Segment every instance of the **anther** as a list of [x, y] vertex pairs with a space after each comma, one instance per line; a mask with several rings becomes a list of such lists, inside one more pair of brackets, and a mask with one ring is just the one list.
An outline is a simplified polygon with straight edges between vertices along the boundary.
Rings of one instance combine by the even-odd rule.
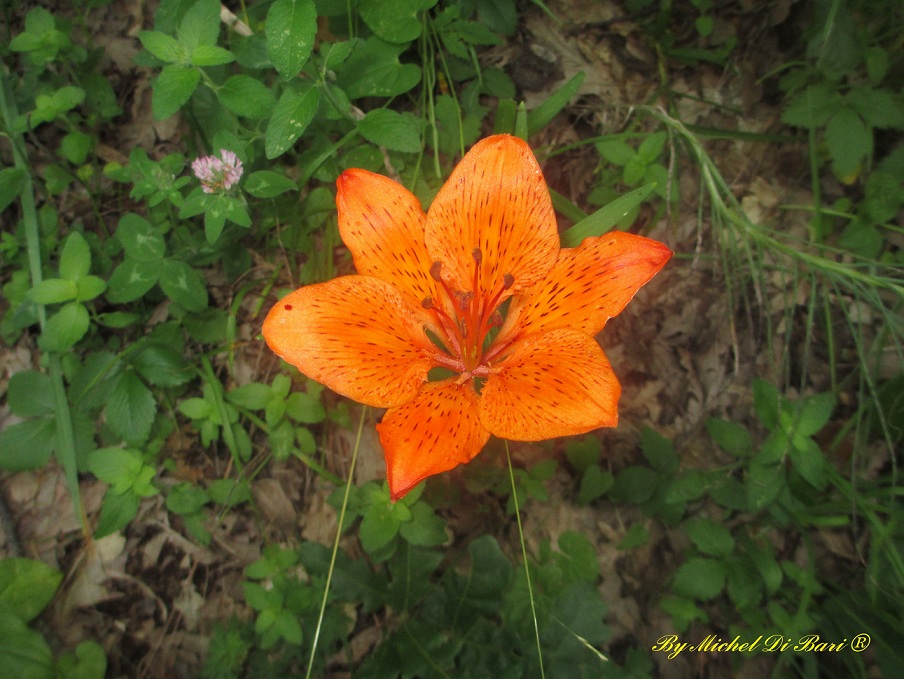
[[482, 262], [482, 253], [479, 247], [472, 250], [472, 257], [479, 266]]
[[514, 280], [514, 276], [510, 273], [506, 273], [503, 277], [503, 290], [507, 290], [513, 286]]
[[426, 297], [422, 300], [421, 305], [423, 308], [428, 310], [433, 308], [433, 302], [432, 298], [428, 296], [429, 297]]
[[441, 282], [441, 277], [442, 261], [436, 261], [431, 264], [430, 270], [430, 274], [433, 279], [438, 282]]

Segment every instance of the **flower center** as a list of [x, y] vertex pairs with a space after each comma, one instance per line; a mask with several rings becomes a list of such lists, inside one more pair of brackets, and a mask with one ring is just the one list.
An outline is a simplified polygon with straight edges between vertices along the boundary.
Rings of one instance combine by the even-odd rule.
[[501, 279], [488, 286], [481, 286], [482, 253], [478, 247], [471, 251], [475, 266], [470, 290], [454, 290], [442, 276], [442, 263], [436, 260], [431, 267], [430, 274], [441, 285], [445, 299], [435, 300], [428, 296], [422, 300], [422, 306], [431, 312], [437, 324], [442, 330], [441, 342], [445, 350], [434, 357], [438, 366], [461, 373], [463, 379], [471, 377], [487, 377], [490, 372], [490, 361], [506, 347], [487, 343], [487, 336], [492, 329], [501, 325], [503, 320], [499, 308], [511, 294], [507, 293], [515, 281], [511, 273], [506, 273]]

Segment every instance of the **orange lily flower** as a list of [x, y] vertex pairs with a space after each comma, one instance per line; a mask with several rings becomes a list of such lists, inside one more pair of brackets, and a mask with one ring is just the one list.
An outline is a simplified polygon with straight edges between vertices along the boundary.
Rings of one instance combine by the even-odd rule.
[[[480, 141], [467, 153], [424, 214], [416, 197], [394, 180], [360, 169], [346, 170], [338, 179], [337, 207], [340, 236], [351, 251], [358, 274], [300, 288], [276, 303], [264, 322], [263, 335], [273, 351], [309, 377], [354, 400], [388, 410], [377, 427], [385, 455], [391, 498], [398, 500], [423, 479], [474, 459], [491, 435], [528, 442], [616, 426], [620, 385], [594, 336], [673, 255], [662, 243], [620, 231], [585, 239], [578, 248], [560, 249], [555, 215], [541, 169], [525, 141], [502, 134]], [[441, 367], [454, 376], [434, 381], [428, 372]]]

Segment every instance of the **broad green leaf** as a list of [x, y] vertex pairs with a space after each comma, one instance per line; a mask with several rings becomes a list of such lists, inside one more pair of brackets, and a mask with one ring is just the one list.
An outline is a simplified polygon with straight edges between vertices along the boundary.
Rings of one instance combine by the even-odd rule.
[[88, 331], [90, 324], [90, 318], [87, 310], [84, 305], [76, 302], [69, 302], [48, 319], [39, 341], [40, 348], [50, 352], [62, 352], [74, 346]]
[[585, 73], [578, 72], [554, 92], [544, 101], [528, 113], [528, 136], [534, 135], [547, 125], [576, 95], [585, 78]]
[[265, 30], [266, 43], [273, 65], [284, 79], [289, 80], [298, 74], [309, 58], [314, 44], [314, 38], [317, 28], [317, 12], [313, 0], [277, 0], [271, 6], [267, 14]]
[[641, 448], [644, 455], [654, 469], [663, 474], [669, 474], [675, 471], [678, 465], [678, 458], [671, 440], [663, 436], [650, 427], [644, 427], [641, 433]]
[[41, 468], [47, 463], [56, 445], [56, 436], [57, 432], [54, 417], [43, 417], [28, 420], [10, 425], [0, 431], [0, 469], [8, 470], [13, 472]]
[[191, 65], [200, 67], [221, 65], [233, 62], [236, 58], [229, 50], [213, 45], [199, 45], [192, 51], [190, 61]]
[[811, 436], [819, 432], [830, 420], [836, 402], [834, 394], [830, 392], [826, 392], [807, 397], [803, 399], [794, 430], [795, 435]]
[[198, 45], [215, 45], [219, 36], [220, 24], [220, 2], [216, 0], [197, 0], [186, 12], [176, 32], [177, 38], [191, 53]]
[[851, 107], [843, 107], [838, 109], [828, 122], [826, 126], [825, 138], [829, 153], [833, 161], [833, 170], [838, 178], [847, 181], [851, 176], [855, 176], [861, 163], [872, 150], [873, 146], [873, 137], [871, 131], [860, 116]]
[[183, 400], [177, 407], [177, 410], [187, 417], [194, 420], [207, 419], [213, 412], [213, 406], [205, 399], [195, 397]]
[[608, 162], [617, 166], [622, 167], [632, 160], [637, 153], [633, 147], [627, 144], [622, 138], [602, 139], [594, 144], [600, 155]]
[[616, 482], [609, 494], [620, 501], [639, 504], [649, 499], [656, 490], [655, 473], [650, 468], [639, 466], [629, 466], [620, 472], [616, 478]]
[[586, 436], [579, 438], [572, 438], [567, 441], [566, 446], [566, 456], [571, 466], [577, 471], [582, 472], [589, 466], [598, 462], [601, 454], [601, 443], [595, 436]]
[[230, 507], [250, 501], [252, 497], [250, 487], [247, 481], [228, 478], [214, 480], [209, 486], [208, 491], [212, 501], [219, 505]]
[[115, 303], [127, 303], [140, 298], [152, 288], [158, 281], [160, 274], [160, 261], [137, 261], [131, 258], [126, 258], [112, 273], [109, 280], [106, 296], [109, 301]]
[[376, 35], [390, 43], [410, 43], [420, 36], [422, 27], [421, 12], [434, 6], [438, 0], [359, 0], [358, 8], [361, 18]]
[[141, 31], [138, 37], [143, 47], [156, 57], [167, 63], [182, 63], [186, 61], [187, 53], [184, 47], [180, 45], [176, 39], [169, 35], [156, 31]]
[[264, 118], [271, 114], [276, 101], [272, 90], [258, 80], [247, 75], [239, 74], [229, 78], [217, 92], [220, 101], [229, 110], [238, 115], [254, 119]]
[[192, 372], [181, 354], [171, 347], [161, 343], [153, 342], [146, 345], [131, 356], [131, 364], [141, 377], [154, 386], [165, 387], [171, 387], [183, 385], [192, 378]]
[[481, 22], [495, 32], [508, 36], [513, 35], [517, 28], [518, 14], [515, 0], [482, 0], [478, 5], [478, 16]]
[[320, 98], [320, 92], [318, 88], [312, 87], [301, 93], [290, 89], [285, 91], [275, 106], [265, 134], [265, 147], [266, 157], [271, 160], [281, 155], [294, 145], [310, 123], [316, 113]]
[[406, 49], [407, 45], [394, 45], [384, 41], [377, 37], [372, 37], [364, 41], [358, 41], [350, 57], [336, 70], [339, 87], [352, 99], [370, 96], [391, 97], [408, 91], [420, 81], [421, 75], [420, 68], [413, 64], [402, 64], [399, 60], [400, 54]]
[[631, 191], [601, 208], [583, 220], [563, 232], [561, 239], [564, 247], [577, 247], [587, 237], [599, 236], [609, 231], [623, 218], [645, 200], [655, 189], [656, 184], [648, 184]]
[[783, 122], [789, 125], [811, 129], [822, 126], [836, 110], [841, 101], [841, 96], [837, 90], [822, 84], [810, 86], [797, 94], [790, 100], [781, 118]]
[[284, 175], [271, 171], [265, 170], [251, 173], [245, 181], [243, 186], [246, 192], [255, 197], [263, 199], [272, 198], [288, 191], [297, 190], [298, 188], [294, 180]]
[[754, 459], [749, 468], [745, 480], [749, 505], [751, 512], [756, 512], [766, 507], [775, 499], [785, 486], [785, 467], [780, 463], [763, 464]]
[[647, 543], [650, 537], [649, 533], [645, 526], [641, 523], [633, 523], [619, 542], [616, 549], [623, 550], [633, 549]]
[[164, 257], [166, 246], [163, 238], [159, 233], [146, 219], [133, 213], [128, 213], [120, 219], [115, 235], [122, 245], [127, 257], [138, 262], [153, 262], [158, 263]]
[[720, 557], [727, 557], [734, 550], [734, 540], [728, 528], [707, 518], [701, 518], [686, 522], [685, 530], [698, 549], [705, 554]]
[[237, 406], [251, 410], [262, 410], [266, 408], [273, 395], [270, 387], [264, 384], [252, 382], [235, 388], [229, 391], [226, 395], [226, 399]]
[[715, 559], [701, 558], [691, 558], [678, 569], [672, 584], [672, 591], [680, 596], [698, 600], [708, 600], [713, 598], [721, 592], [724, 586], [726, 575], [726, 569], [724, 563]]
[[78, 289], [77, 285], [74, 281], [67, 278], [53, 278], [49, 279], [45, 279], [29, 290], [28, 294], [28, 298], [37, 304], [46, 305], [63, 303], [75, 299], [78, 293]]
[[184, 262], [177, 260], [164, 260], [160, 267], [160, 286], [168, 297], [190, 311], [197, 312], [204, 310], [207, 306], [208, 302], [207, 290], [202, 276], [194, 269]]
[[759, 379], [754, 379], [752, 387], [754, 402], [754, 406], [758, 417], [762, 423], [767, 429], [771, 430], [777, 427], [779, 423], [779, 414], [782, 402], [782, 397], [777, 387], [769, 382]]
[[604, 470], [597, 464], [591, 464], [585, 468], [581, 480], [578, 499], [580, 504], [586, 505], [605, 494], [614, 486], [615, 480], [612, 473]]
[[60, 657], [57, 663], [57, 678], [62, 679], [102, 679], [106, 675], [107, 661], [103, 647], [97, 642], [90, 640], [82, 642], [77, 646], [74, 654], [65, 654]]
[[286, 414], [295, 421], [307, 424], [315, 424], [323, 421], [326, 417], [326, 413], [319, 397], [307, 392], [297, 391], [288, 396], [286, 403]]
[[747, 428], [737, 423], [717, 418], [709, 418], [705, 423], [710, 436], [717, 445], [730, 454], [738, 457], [749, 455], [753, 449], [753, 442]]
[[50, 376], [33, 370], [25, 370], [13, 374], [9, 379], [7, 390], [7, 402], [12, 413], [20, 417], [33, 417], [54, 414], [55, 408], [52, 391], [52, 384]]
[[182, 515], [191, 514], [199, 511], [211, 500], [208, 494], [202, 487], [186, 483], [181, 483], [170, 489], [166, 496], [166, 506], [168, 510], [174, 513]]
[[3, 607], [0, 612], [0, 665], [3, 669], [4, 675], [16, 679], [51, 679], [55, 678], [54, 662], [50, 648], [42, 635], [28, 627], [22, 619]]
[[90, 248], [83, 235], [77, 232], [72, 232], [68, 237], [62, 249], [59, 266], [60, 278], [74, 280], [89, 273], [91, 262], [91, 255]]
[[17, 168], [5, 168], [0, 171], [0, 213], [13, 202], [17, 199], [26, 181], [26, 175], [25, 171]]
[[178, 112], [181, 107], [188, 101], [200, 82], [201, 74], [197, 68], [178, 65], [166, 65], [152, 83], [152, 110], [155, 117], [159, 120], [166, 119]]
[[409, 112], [399, 113], [390, 109], [374, 109], [366, 114], [364, 118], [358, 124], [358, 129], [364, 138], [374, 144], [385, 147], [391, 150], [412, 153], [418, 153], [421, 149], [421, 141], [422, 127], [421, 120]]
[[60, 143], [59, 150], [59, 155], [74, 165], [80, 165], [85, 162], [95, 140], [91, 136], [79, 131], [73, 131], [64, 136]]
[[445, 529], [445, 522], [435, 514], [432, 508], [426, 504], [421, 502], [414, 505], [411, 509], [411, 521], [400, 524], [399, 533], [405, 540], [411, 544], [425, 547], [442, 545], [449, 539]]
[[0, 561], [0, 608], [20, 618], [23, 622], [27, 623], [34, 619], [52, 600], [62, 579], [63, 574], [40, 561], [25, 558], [5, 558]]
[[825, 487], [828, 479], [828, 466], [825, 456], [816, 442], [811, 439], [807, 438], [795, 445], [790, 449], [790, 458], [796, 471], [809, 483], [816, 489], [821, 490]]
[[89, 455], [87, 461], [87, 469], [99, 479], [111, 486], [110, 490], [116, 494], [121, 494], [130, 490], [144, 465], [140, 454], [136, 449], [109, 447], [92, 451]]
[[99, 539], [120, 530], [129, 524], [137, 515], [140, 497], [135, 493], [130, 491], [118, 494], [108, 490], [104, 496], [101, 507], [101, 516], [95, 531], [95, 538]]
[[852, 90], [846, 95], [845, 102], [854, 110], [872, 127], [884, 129], [904, 129], [904, 101], [901, 96], [889, 90], [860, 87]]
[[105, 291], [107, 284], [102, 278], [92, 275], [88, 275], [79, 278], [77, 281], [77, 293], [75, 299], [79, 302], [89, 301], [97, 297]]
[[121, 375], [111, 393], [105, 411], [107, 425], [119, 436], [130, 445], [140, 446], [148, 439], [156, 412], [157, 405], [152, 393], [134, 372], [126, 372]]
[[73, 109], [84, 101], [85, 91], [81, 88], [73, 86], [65, 86], [49, 95], [40, 94], [35, 98], [36, 107], [31, 116], [31, 126], [36, 128], [39, 124], [52, 121], [57, 117]]

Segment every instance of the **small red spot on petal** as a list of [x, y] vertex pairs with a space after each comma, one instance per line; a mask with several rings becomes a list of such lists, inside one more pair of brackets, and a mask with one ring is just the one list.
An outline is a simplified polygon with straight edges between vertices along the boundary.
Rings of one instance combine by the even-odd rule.
[[286, 304], [283, 308], [287, 311], [291, 311], [293, 308], [294, 307], [290, 304]]

